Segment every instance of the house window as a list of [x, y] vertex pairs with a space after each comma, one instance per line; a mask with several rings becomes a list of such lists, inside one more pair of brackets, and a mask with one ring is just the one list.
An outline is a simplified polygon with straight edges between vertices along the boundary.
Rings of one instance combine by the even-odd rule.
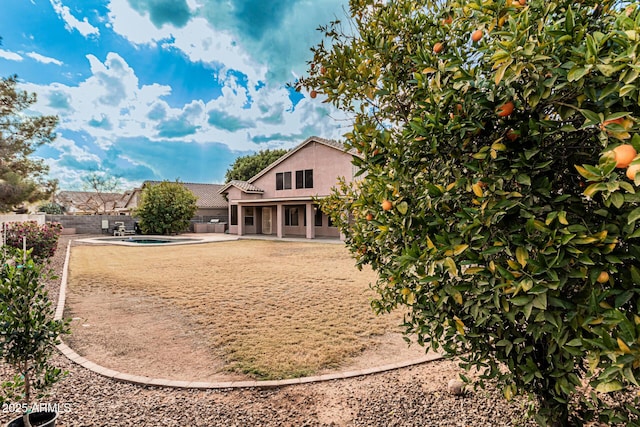
[[253, 226], [254, 224], [254, 208], [252, 207], [247, 207], [245, 208], [244, 221], [244, 225], [247, 226]]
[[320, 227], [322, 227], [323, 223], [323, 215], [321, 209], [317, 206], [314, 207], [315, 211], [315, 226]]
[[298, 208], [296, 207], [285, 207], [285, 226], [297, 226], [299, 225], [298, 218]]
[[307, 170], [302, 170], [296, 171], [296, 188], [313, 188], [313, 172], [312, 168]]
[[276, 190], [290, 189], [292, 188], [291, 183], [291, 172], [282, 172], [280, 173], [276, 173]]
[[231, 205], [231, 216], [230, 225], [238, 225], [238, 206], [236, 205]]
[[328, 216], [328, 226], [331, 227], [335, 227], [335, 225], [333, 223], [331, 216]]

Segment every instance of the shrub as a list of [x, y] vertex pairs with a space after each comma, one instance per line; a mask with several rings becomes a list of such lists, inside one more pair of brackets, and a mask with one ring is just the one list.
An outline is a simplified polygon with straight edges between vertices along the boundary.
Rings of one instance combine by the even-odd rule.
[[65, 208], [63, 205], [53, 202], [47, 202], [49, 203], [44, 203], [38, 206], [38, 212], [43, 212], [47, 214], [54, 215], [61, 215], [65, 213]]
[[640, 74], [640, 9], [635, 2], [548, 0], [511, 1], [351, 0], [349, 25], [345, 31], [337, 21], [323, 28], [327, 39], [314, 49], [313, 67], [300, 85], [316, 90], [329, 103], [354, 116], [353, 128], [346, 136], [348, 147], [361, 153], [353, 159], [361, 179], [351, 186], [343, 183], [321, 205], [339, 226], [359, 265], [370, 264], [378, 273], [376, 310], [383, 312], [407, 306], [406, 333], [416, 335], [420, 343], [461, 359], [465, 368], [479, 368], [482, 380], [496, 380], [508, 399], [519, 393], [531, 393], [538, 399], [536, 418], [541, 425], [582, 425], [595, 418], [609, 424], [639, 425], [637, 405], [622, 398], [635, 395], [621, 392], [637, 387], [640, 374], [640, 235], [640, 176], [629, 182], [611, 150], [625, 142], [640, 150], [640, 112], [638, 83]]
[[62, 230], [62, 225], [58, 223], [47, 223], [41, 226], [36, 221], [28, 221], [24, 222], [16, 222], [8, 223], [6, 230], [6, 244], [11, 247], [23, 249], [23, 237], [26, 237], [26, 243], [27, 249], [32, 249], [32, 257], [36, 260], [40, 261], [48, 259], [54, 255], [57, 247], [58, 239]]
[[42, 397], [49, 387], [63, 377], [65, 373], [60, 369], [51, 365], [49, 360], [54, 353], [60, 335], [69, 333], [69, 322], [65, 320], [54, 320], [54, 311], [44, 284], [48, 280], [55, 278], [41, 263], [37, 263], [32, 259], [30, 249], [25, 253], [20, 250], [11, 248], [7, 251], [2, 251], [0, 270], [0, 356], [15, 372], [13, 380], [2, 382], [3, 394], [0, 398], [0, 403], [11, 401], [22, 401], [25, 408], [29, 409], [34, 398]]
[[157, 184], [148, 184], [143, 188], [140, 205], [135, 214], [140, 220], [139, 224], [142, 232], [146, 234], [172, 234], [182, 232], [188, 229], [190, 222], [197, 210], [197, 197], [180, 182], [163, 181]]

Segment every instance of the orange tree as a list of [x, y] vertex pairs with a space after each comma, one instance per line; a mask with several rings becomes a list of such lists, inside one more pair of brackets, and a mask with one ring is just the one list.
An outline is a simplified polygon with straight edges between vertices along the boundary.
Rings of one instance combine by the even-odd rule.
[[640, 14], [636, 3], [601, 0], [478, 0], [474, 1], [350, 0], [348, 26], [337, 21], [321, 28], [326, 40], [312, 48], [314, 56], [308, 75], [297, 83], [298, 89], [313, 89], [318, 98], [353, 116], [353, 129], [345, 135], [347, 146], [362, 153], [353, 162], [361, 170], [355, 184], [340, 183], [322, 205], [341, 229], [359, 265], [370, 264], [379, 274], [373, 308], [383, 313], [407, 305], [406, 333], [416, 335], [421, 344], [460, 358], [464, 367], [481, 369], [480, 386], [486, 380], [495, 380], [508, 400], [518, 393], [536, 396], [535, 415], [540, 425], [581, 425], [591, 419], [639, 426], [634, 392], [640, 372], [640, 227], [640, 192], [616, 162], [615, 147], [626, 143], [639, 150]]

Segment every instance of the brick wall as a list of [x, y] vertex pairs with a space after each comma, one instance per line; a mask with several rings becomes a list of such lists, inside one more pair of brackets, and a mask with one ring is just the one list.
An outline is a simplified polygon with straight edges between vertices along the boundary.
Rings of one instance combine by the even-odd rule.
[[[126, 229], [133, 229], [135, 218], [127, 215], [46, 215], [46, 222], [60, 222], [65, 229], [75, 229], [75, 234], [113, 234], [113, 229], [116, 221], [124, 222]], [[107, 221], [108, 226], [108, 230], [103, 230], [103, 221]]]

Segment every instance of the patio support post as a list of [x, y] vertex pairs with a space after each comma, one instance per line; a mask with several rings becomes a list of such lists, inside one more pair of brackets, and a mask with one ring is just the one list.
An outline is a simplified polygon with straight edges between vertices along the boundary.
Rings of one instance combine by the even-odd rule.
[[308, 202], [305, 207], [306, 223], [306, 239], [315, 239], [315, 223], [314, 206], [313, 202]]
[[244, 228], [244, 208], [242, 205], [238, 204], [238, 225], [237, 223], [238, 236], [242, 236], [244, 233], [243, 226]]
[[284, 236], [283, 232], [284, 212], [283, 206], [280, 202], [276, 206], [276, 223], [277, 237], [279, 238], [283, 238]]

